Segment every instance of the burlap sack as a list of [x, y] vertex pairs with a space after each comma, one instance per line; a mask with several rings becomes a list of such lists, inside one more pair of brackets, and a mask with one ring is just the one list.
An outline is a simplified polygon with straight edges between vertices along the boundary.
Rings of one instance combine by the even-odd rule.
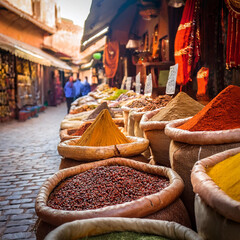
[[[170, 160], [171, 168], [177, 172], [182, 178], [185, 184], [185, 188], [181, 197], [187, 209], [191, 219], [193, 226], [195, 225], [194, 206], [194, 194], [192, 186], [190, 177], [193, 166], [198, 160], [205, 158], [212, 155], [226, 150], [235, 148], [240, 146], [240, 142], [226, 143], [218, 144], [219, 142], [223, 142], [224, 138], [221, 134], [215, 133], [215, 140], [216, 144], [214, 144], [214, 139], [212, 136], [211, 141], [207, 141], [207, 142], [204, 146], [203, 141], [203, 137], [199, 142], [201, 142], [201, 145], [193, 144], [188, 144], [194, 142], [198, 142], [198, 138], [198, 137], [189, 133], [190, 134], [183, 132], [184, 136], [182, 138], [180, 129], [175, 129], [174, 126], [180, 125], [187, 120], [178, 120], [168, 124], [165, 128], [165, 133], [174, 139], [174, 140], [179, 139], [183, 142], [171, 141], [169, 151]], [[204, 132], [195, 132], [199, 135], [204, 135]], [[214, 132], [208, 134], [214, 135]], [[211, 142], [211, 145], [208, 143]], [[197, 137], [197, 139], [194, 138]]]
[[[36, 199], [35, 209], [38, 216], [43, 221], [52, 225], [58, 226], [64, 223], [76, 220], [100, 217], [128, 217], [132, 218], [135, 217], [139, 218], [147, 216], [163, 209], [178, 199], [184, 187], [182, 180], [172, 169], [138, 162], [132, 160], [120, 158], [114, 158], [107, 160], [85, 164], [59, 171], [47, 180], [41, 187]], [[155, 194], [149, 195], [133, 201], [106, 207], [94, 210], [74, 211], [64, 211], [51, 208], [47, 206], [47, 201], [50, 194], [60, 181], [66, 178], [99, 166], [109, 166], [118, 165], [127, 166], [142, 171], [168, 177], [170, 181], [170, 185], [161, 191]]]
[[139, 108], [131, 108], [124, 106], [120, 107], [122, 108], [124, 121], [124, 127], [125, 131], [127, 134], [127, 135], [131, 136], [135, 136], [134, 133], [134, 121], [133, 119], [129, 117], [130, 113], [130, 112], [134, 111]]
[[79, 115], [71, 118], [65, 119], [63, 119], [60, 125], [60, 129], [61, 129], [78, 128], [81, 124], [82, 122], [86, 120], [88, 116], [93, 112], [91, 111], [87, 111], [89, 112], [85, 112], [78, 114]]
[[149, 146], [149, 142], [147, 139], [127, 136], [127, 139], [131, 142], [129, 143], [121, 144], [106, 146], [95, 147], [89, 146], [78, 146], [73, 144], [80, 139], [78, 138], [82, 138], [80, 137], [62, 142], [58, 145], [58, 151], [60, 155], [66, 158], [83, 161], [90, 161], [110, 158], [111, 157], [128, 157], [140, 154], [145, 151], [148, 147]]
[[[89, 163], [89, 161], [80, 161], [72, 159], [66, 158], [61, 158], [61, 161], [59, 166], [59, 170], [62, 170], [63, 169], [72, 167], [80, 165], [80, 164]], [[147, 163], [149, 163], [149, 159], [146, 158], [141, 154], [137, 155], [133, 156], [127, 158], [133, 160], [140, 162]]]
[[227, 218], [221, 215], [215, 210], [204, 202], [201, 197], [197, 194], [196, 193], [195, 202], [195, 210], [197, 229], [198, 234], [204, 239], [230, 240], [239, 240], [240, 238], [240, 223], [238, 223]]
[[173, 121], [166, 126], [165, 129], [165, 134], [173, 140], [186, 143], [193, 144], [205, 145], [210, 144], [219, 144], [232, 143], [236, 142], [239, 143], [240, 141], [240, 128], [236, 129], [225, 130], [219, 131], [194, 131], [192, 132], [187, 130], [183, 130], [178, 128], [177, 127], [181, 125], [190, 119], [191, 117], [190, 118], [182, 119]]
[[[188, 228], [191, 228], [191, 225], [189, 217], [186, 209], [184, 205], [180, 199], [178, 197], [178, 199], [163, 209], [160, 210], [156, 212], [145, 217], [143, 219], [161, 220], [177, 223]], [[57, 227], [55, 226], [45, 222], [40, 219], [38, 219], [38, 221], [36, 229], [36, 234], [37, 240], [41, 240], [45, 239], [46, 235], [52, 231]]]
[[170, 137], [166, 136], [164, 131], [165, 127], [169, 122], [170, 121], [147, 121], [151, 118], [158, 113], [161, 109], [157, 109], [149, 112], [146, 112], [142, 117], [140, 123], [140, 128], [143, 130], [145, 138], [149, 140], [149, 146], [153, 160], [154, 165], [155, 164], [162, 165], [168, 167], [170, 167], [169, 155], [169, 151]]
[[202, 240], [202, 238], [196, 233], [190, 229], [183, 226], [174, 222], [150, 220], [133, 218], [134, 219], [124, 218], [98, 218], [94, 219], [83, 220], [79, 221], [79, 220], [73, 222], [64, 224], [53, 231], [47, 236], [45, 240], [60, 240], [67, 239], [71, 240], [85, 237], [101, 235], [105, 233], [116, 232], [121, 232], [126, 231], [131, 232], [146, 233], [161, 236], [175, 240]]
[[139, 125], [140, 123], [140, 121], [142, 117], [145, 113], [146, 112], [138, 112], [134, 110], [132, 111], [130, 111], [129, 116], [129, 118], [133, 120], [134, 122], [133, 130], [134, 134], [134, 136], [140, 137], [144, 137], [143, 131], [142, 130]]
[[[74, 114], [68, 114], [64, 117], [65, 121], [66, 119], [83, 120], [81, 119], [86, 118], [95, 110], [91, 110], [89, 111], [85, 111], [80, 113]], [[84, 116], [88, 115], [87, 116], [87, 117]]]
[[194, 192], [198, 194], [204, 201], [208, 205], [219, 213], [226, 218], [239, 223], [239, 238], [240, 236], [240, 202], [235, 200], [230, 197], [217, 186], [210, 176], [206, 173], [207, 169], [226, 159], [239, 153], [240, 153], [240, 147], [234, 149], [228, 150], [214, 155], [203, 159], [195, 164], [192, 170], [191, 180], [193, 187]]

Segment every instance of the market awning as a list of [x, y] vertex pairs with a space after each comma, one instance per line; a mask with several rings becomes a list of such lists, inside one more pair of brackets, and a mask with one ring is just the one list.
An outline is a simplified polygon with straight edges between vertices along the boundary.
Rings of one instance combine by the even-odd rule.
[[80, 53], [80, 58], [73, 63], [78, 64], [84, 64], [90, 61], [92, 58], [93, 53], [101, 51], [105, 50], [104, 49], [104, 47], [106, 43], [106, 38], [107, 40], [106, 36], [102, 37], [101, 39], [97, 41], [85, 50], [81, 52]]
[[[108, 27], [111, 22], [115, 17], [132, 4], [137, 2], [136, 1], [138, 0], [120, 0], [116, 1], [108, 0], [92, 0], [92, 4], [91, 7], [90, 12], [85, 22], [84, 29], [84, 31], [82, 39], [82, 49], [84, 49], [88, 46], [86, 45], [89, 44], [95, 40], [94, 37], [95, 36], [105, 29], [108, 30]], [[92, 38], [92, 41], [88, 41], [91, 40]]]
[[0, 48], [9, 52], [16, 56], [42, 65], [56, 67], [63, 70], [65, 69], [67, 70], [71, 70], [71, 68], [69, 65], [62, 61], [46, 53], [40, 49], [38, 48], [17, 40], [7, 36], [0, 33]]

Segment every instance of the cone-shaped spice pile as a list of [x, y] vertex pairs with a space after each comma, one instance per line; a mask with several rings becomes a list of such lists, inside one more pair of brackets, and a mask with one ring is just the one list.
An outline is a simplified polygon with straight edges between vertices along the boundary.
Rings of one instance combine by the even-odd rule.
[[193, 116], [201, 110], [204, 106], [183, 92], [179, 92], [181, 93], [178, 93], [176, 97], [175, 97], [161, 110], [154, 116], [149, 120], [151, 121], [169, 121], [177, 119], [186, 118], [192, 116]]
[[118, 128], [113, 121], [109, 112], [107, 109], [105, 109], [101, 111], [101, 112], [95, 120], [91, 125], [84, 133], [80, 139], [76, 143], [76, 145], [83, 146], [107, 146], [119, 144], [129, 143], [129, 141], [126, 137]]
[[240, 128], [240, 87], [232, 85], [230, 85], [221, 92], [210, 102], [198, 113], [192, 118], [188, 121], [179, 127], [180, 129], [192, 131], [211, 131], [224, 130]]

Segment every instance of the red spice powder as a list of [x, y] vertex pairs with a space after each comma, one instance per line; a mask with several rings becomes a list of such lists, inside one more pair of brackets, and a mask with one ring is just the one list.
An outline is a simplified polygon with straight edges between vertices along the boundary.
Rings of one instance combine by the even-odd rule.
[[77, 131], [69, 135], [74, 136], [82, 136], [82, 135], [92, 123], [91, 122], [87, 122], [82, 125], [82, 126], [77, 129]]
[[192, 118], [188, 121], [182, 125], [177, 128], [191, 131], [211, 131], [224, 130], [240, 128], [240, 87], [232, 85], [230, 85], [222, 91], [210, 102], [198, 113]]

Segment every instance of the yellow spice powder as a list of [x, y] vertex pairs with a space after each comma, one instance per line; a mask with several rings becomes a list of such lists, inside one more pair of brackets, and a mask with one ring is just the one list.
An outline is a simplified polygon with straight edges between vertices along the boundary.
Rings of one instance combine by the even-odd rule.
[[240, 153], [227, 159], [219, 163], [212, 167], [207, 170], [207, 173], [220, 188], [229, 196], [233, 199], [237, 201], [240, 201]]
[[81, 138], [76, 143], [76, 145], [83, 146], [108, 146], [112, 145], [128, 143], [130, 142], [126, 137], [118, 128], [113, 121], [109, 112], [107, 109], [103, 109], [99, 114], [95, 120], [91, 125], [83, 134]]

